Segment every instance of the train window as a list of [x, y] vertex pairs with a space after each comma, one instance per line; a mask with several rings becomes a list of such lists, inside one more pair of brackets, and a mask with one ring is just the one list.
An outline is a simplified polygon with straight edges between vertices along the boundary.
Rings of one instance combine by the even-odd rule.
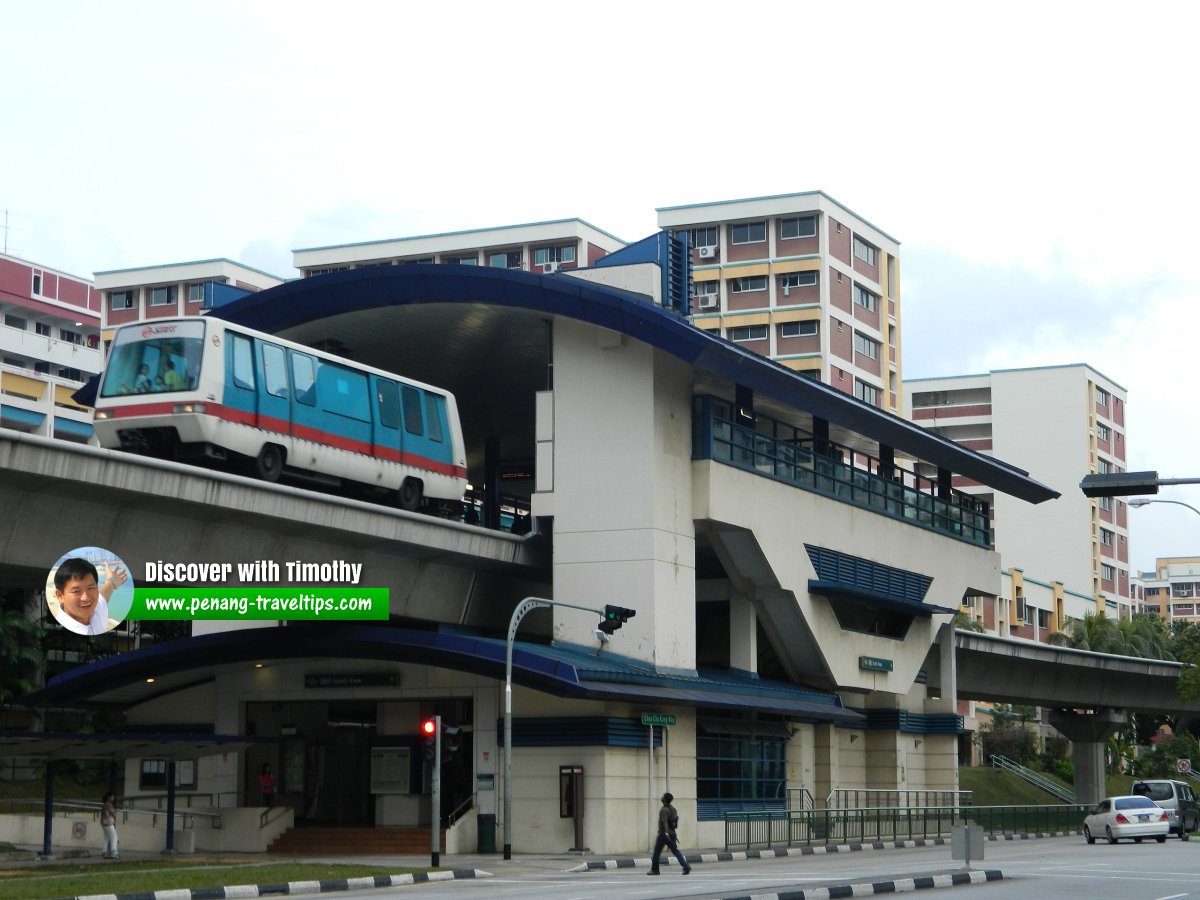
[[421, 390], [404, 384], [401, 390], [405, 429], [408, 433], [419, 436], [424, 434], [422, 419]]
[[315, 359], [303, 354], [292, 352], [292, 377], [296, 400], [306, 405], [315, 406], [315, 387], [316, 375], [315, 371], [316, 363]]
[[238, 387], [253, 390], [255, 386], [251, 340], [247, 338], [231, 334], [233, 362], [233, 382]]
[[264, 343], [262, 347], [263, 365], [265, 386], [268, 393], [274, 396], [286, 399], [288, 395], [288, 386], [285, 356], [285, 351], [279, 346]]
[[429, 429], [428, 439], [435, 442], [443, 442], [444, 436], [442, 421], [442, 411], [444, 407], [444, 397], [428, 392], [425, 394], [426, 418]]
[[385, 427], [393, 429], [399, 429], [401, 422], [397, 386], [394, 382], [378, 378], [377, 385], [378, 391], [377, 395], [379, 416], [380, 423]]
[[325, 363], [320, 366], [318, 378], [322, 410], [362, 421], [370, 421], [367, 381], [365, 374], [352, 371], [341, 366]]

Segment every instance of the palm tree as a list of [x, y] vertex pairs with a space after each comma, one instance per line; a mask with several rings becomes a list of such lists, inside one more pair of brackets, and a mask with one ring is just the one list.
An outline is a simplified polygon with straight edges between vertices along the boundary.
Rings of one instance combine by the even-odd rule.
[[18, 698], [31, 690], [33, 686], [24, 675], [28, 668], [38, 666], [42, 659], [41, 641], [43, 633], [40, 625], [29, 620], [22, 609], [13, 609], [0, 606], [0, 705]]

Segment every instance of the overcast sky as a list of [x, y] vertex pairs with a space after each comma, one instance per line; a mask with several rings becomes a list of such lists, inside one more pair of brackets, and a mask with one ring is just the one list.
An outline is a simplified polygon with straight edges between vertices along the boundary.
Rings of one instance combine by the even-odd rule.
[[[259, 2], [2, 1], [5, 128], [0, 133], [0, 235], [7, 252], [75, 274], [223, 256], [290, 278], [296, 248], [578, 216], [628, 241], [656, 231], [655, 207], [820, 189], [901, 241], [904, 375], [918, 377], [1085, 361], [1128, 389], [1129, 467], [1172, 477], [1200, 476], [1194, 402], [1200, 239], [1195, 141], [1197, 5], [1185, 3], [928, 3], [680, 2], [537, 3]], [[1157, 555], [1200, 554], [1200, 517], [1176, 505], [1131, 510], [1133, 567], [1150, 570]], [[1200, 505], [1200, 489], [1174, 487], [1159, 496]]]

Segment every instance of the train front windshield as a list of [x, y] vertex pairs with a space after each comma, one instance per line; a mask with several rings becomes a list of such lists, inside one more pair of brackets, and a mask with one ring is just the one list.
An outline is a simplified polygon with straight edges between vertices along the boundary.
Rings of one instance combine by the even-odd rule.
[[99, 395], [104, 398], [136, 394], [167, 393], [194, 389], [198, 383], [204, 340], [205, 323], [196, 321], [155, 324], [145, 323], [124, 328], [117, 333]]

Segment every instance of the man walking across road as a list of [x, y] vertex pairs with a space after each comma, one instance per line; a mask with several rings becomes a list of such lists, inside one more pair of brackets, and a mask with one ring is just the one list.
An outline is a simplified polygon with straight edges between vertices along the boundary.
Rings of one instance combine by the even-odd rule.
[[659, 812], [658, 833], [653, 852], [650, 869], [647, 875], [659, 875], [659, 859], [664, 846], [669, 848], [682, 867], [682, 874], [686, 875], [690, 874], [691, 868], [678, 848], [676, 830], [678, 823], [678, 812], [672, 805], [673, 795], [668, 791], [661, 797], [662, 807]]

